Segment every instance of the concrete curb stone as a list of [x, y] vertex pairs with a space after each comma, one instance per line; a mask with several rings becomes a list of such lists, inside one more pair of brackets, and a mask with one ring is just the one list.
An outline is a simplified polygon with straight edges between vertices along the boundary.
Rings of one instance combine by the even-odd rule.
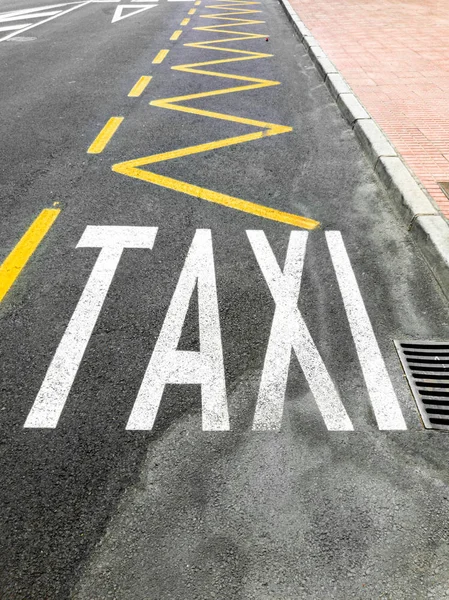
[[419, 184], [384, 134], [359, 101], [341, 74], [326, 55], [316, 40], [291, 6], [288, 0], [279, 0], [300, 40], [307, 50], [346, 121], [350, 124], [362, 148], [372, 164], [379, 178], [386, 188], [405, 222], [409, 231], [445, 294], [449, 299], [449, 224]]
[[[302, 41], [306, 48], [308, 50], [313, 47], [319, 47], [318, 43], [314, 37], [310, 35], [304, 35]], [[324, 51], [323, 54], [324, 56]]]
[[309, 49], [309, 54], [314, 62], [316, 62], [319, 58], [326, 57], [325, 53], [324, 52], [321, 48], [314, 46]]
[[331, 61], [327, 57], [319, 57], [315, 62], [317, 68], [324, 80], [329, 75], [334, 74], [338, 74], [338, 71]]
[[292, 16], [292, 17], [295, 22], [295, 23], [297, 30], [298, 35], [301, 37], [301, 41], [302, 41], [304, 37], [308, 36], [311, 37], [311, 33], [305, 25], [299, 19], [296, 14]]
[[343, 116], [350, 125], [353, 126], [355, 122], [360, 119], [370, 119], [369, 115], [353, 93], [343, 93], [338, 96], [337, 100], [337, 104], [342, 112]]
[[343, 93], [352, 93], [349, 87], [345, 81], [340, 74], [336, 73], [330, 73], [326, 78], [325, 83], [335, 100], [337, 100], [338, 96]]
[[448, 295], [449, 283], [449, 256], [448, 227], [447, 222], [442, 218], [440, 214], [435, 215], [425, 215], [416, 217], [413, 229], [414, 233], [414, 237], [420, 247], [422, 252], [434, 275], [439, 282], [446, 295]]
[[375, 166], [375, 170], [384, 185], [390, 193], [396, 205], [409, 226], [413, 224], [413, 220], [417, 218], [417, 215], [426, 215], [439, 216], [438, 211], [428, 197], [419, 187], [402, 161], [398, 156], [384, 156], [379, 158]]
[[379, 158], [386, 157], [397, 157], [396, 152], [385, 136], [375, 122], [371, 119], [362, 118], [356, 121], [354, 124], [353, 130], [361, 145], [374, 167], [375, 167]]

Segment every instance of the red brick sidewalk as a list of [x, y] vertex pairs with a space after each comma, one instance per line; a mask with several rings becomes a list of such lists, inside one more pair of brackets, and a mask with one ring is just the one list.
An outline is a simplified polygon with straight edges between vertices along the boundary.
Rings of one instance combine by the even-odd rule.
[[445, 216], [449, 219], [449, 201], [436, 182], [449, 181], [449, 0], [289, 0], [293, 7], [331, 60], [340, 71], [365, 107], [394, 145], [412, 171], [433, 198]]

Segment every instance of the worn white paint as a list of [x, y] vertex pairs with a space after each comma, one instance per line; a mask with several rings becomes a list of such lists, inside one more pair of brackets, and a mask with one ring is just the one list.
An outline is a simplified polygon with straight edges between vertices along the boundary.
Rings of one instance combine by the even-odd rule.
[[28, 25], [29, 24], [22, 24], [20, 25], [14, 25], [4, 26], [0, 27], [0, 32], [3, 31], [13, 31], [21, 29], [24, 27]]
[[25, 424], [26, 428], [52, 428], [56, 427], [102, 307], [124, 248], [152, 248], [157, 231], [155, 227], [141, 227], [87, 226], [77, 246], [77, 247], [102, 248], [79, 301], [51, 363]]
[[8, 11], [0, 13], [0, 17], [9, 16], [13, 16], [17, 15], [28, 14], [31, 16], [35, 13], [40, 13], [40, 12], [57, 8], [61, 9], [69, 5], [76, 5], [82, 2], [71, 2], [69, 3], [62, 3], [42, 6], [31, 8]]
[[253, 425], [253, 430], [279, 430], [281, 426], [285, 394], [292, 349], [294, 350], [328, 430], [354, 430], [349, 418], [297, 306], [308, 232], [291, 231], [283, 272], [280, 268], [263, 231], [247, 231], [248, 238], [276, 305], [259, 391]]
[[[40, 18], [55, 15], [61, 11], [46, 11], [44, 12], [34, 13], [30, 15], [27, 13], [19, 15], [6, 15], [4, 16], [0, 15], [0, 23], [5, 22], [20, 21], [27, 20], [31, 17], [36, 18]], [[28, 25], [22, 24], [21, 27], [24, 27]]]
[[407, 429], [400, 407], [383, 359], [351, 265], [341, 234], [337, 231], [327, 231], [326, 238], [342, 297], [353, 338], [379, 429], [384, 430], [403, 430]]
[[[132, 430], [151, 430], [153, 426], [165, 386], [169, 384], [201, 384], [202, 406], [202, 422], [203, 430], [229, 430], [229, 424], [219, 314], [211, 233], [207, 230], [197, 230], [194, 237], [157, 341], [126, 428]], [[199, 332], [200, 352], [177, 350], [191, 298], [196, 286], [198, 293]]]
[[[114, 13], [111, 23], [115, 23], [129, 17], [134, 16], [145, 11], [150, 9], [157, 5], [153, 4], [151, 5], [145, 4], [147, 5], [136, 5], [138, 4], [132, 5], [124, 4], [117, 7]], [[122, 12], [126, 9], [135, 9], [131, 11], [133, 12], [128, 12], [125, 14]]]
[[[19, 30], [11, 32], [11, 33], [1, 38], [0, 37], [0, 42], [5, 41], [12, 38], [20, 33], [21, 34], [39, 25], [43, 24], [60, 17], [89, 4], [91, 0], [87, 0], [87, 1], [76, 4], [68, 9], [60, 11], [58, 13], [48, 17], [35, 23], [25, 26]], [[37, 9], [31, 9], [26, 13], [32, 13], [28, 16], [32, 19], [33, 14]], [[40, 6], [38, 10], [43, 10]], [[53, 8], [49, 6], [48, 8]], [[57, 5], [53, 5], [56, 7]]]

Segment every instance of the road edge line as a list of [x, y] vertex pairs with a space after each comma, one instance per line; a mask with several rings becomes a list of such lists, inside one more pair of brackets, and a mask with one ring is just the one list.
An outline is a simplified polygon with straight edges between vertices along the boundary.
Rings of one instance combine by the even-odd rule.
[[378, 177], [393, 201], [411, 236], [421, 252], [444, 294], [449, 300], [449, 224], [433, 201], [411, 172], [393, 145], [355, 95], [341, 73], [329, 59], [309, 30], [299, 17], [288, 0], [279, 0], [297, 36], [304, 46], [346, 121], [352, 128], [364, 152]]

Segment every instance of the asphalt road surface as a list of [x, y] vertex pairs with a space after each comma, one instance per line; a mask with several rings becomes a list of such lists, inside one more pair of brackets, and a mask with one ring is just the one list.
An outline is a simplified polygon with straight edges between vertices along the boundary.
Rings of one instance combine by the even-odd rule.
[[446, 433], [424, 430], [395, 349], [394, 340], [449, 338], [448, 304], [354, 138], [276, 1], [105, 1], [50, 4], [41, 0], [0, 0], [1, 137], [0, 152], [0, 231], [1, 293], [0, 599], [138, 600], [439, 599], [449, 596], [449, 439]]

